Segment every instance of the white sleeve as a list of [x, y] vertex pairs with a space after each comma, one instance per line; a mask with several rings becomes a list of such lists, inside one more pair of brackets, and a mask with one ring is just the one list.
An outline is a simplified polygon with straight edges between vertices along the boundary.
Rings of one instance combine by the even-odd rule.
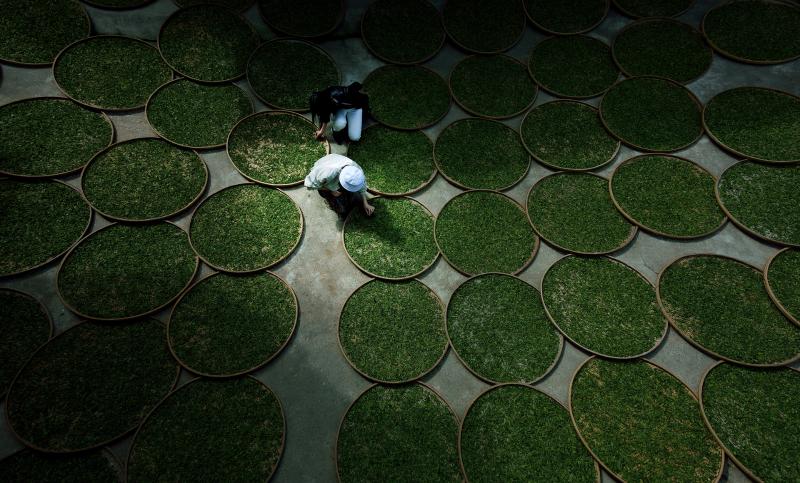
[[330, 185], [338, 186], [338, 177], [343, 167], [349, 164], [356, 164], [351, 160], [344, 156], [332, 153], [325, 156], [317, 161], [314, 166], [305, 179], [304, 184], [307, 189], [314, 189], [318, 190], [324, 188], [333, 190]]
[[320, 189], [321, 185], [318, 180], [316, 170], [314, 167], [305, 178], [304, 181], [304, 185], [307, 189], [311, 190], [315, 190]]
[[313, 189], [318, 190], [324, 188], [329, 188], [327, 185], [333, 180], [337, 178], [340, 170], [333, 167], [322, 165], [324, 166], [315, 166], [307, 176], [304, 181], [304, 186], [308, 189]]

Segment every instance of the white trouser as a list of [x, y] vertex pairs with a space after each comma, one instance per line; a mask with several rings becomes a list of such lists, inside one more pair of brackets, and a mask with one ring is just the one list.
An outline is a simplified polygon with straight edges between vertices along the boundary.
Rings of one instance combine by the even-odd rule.
[[362, 127], [363, 110], [360, 108], [355, 109], [354, 108], [337, 110], [334, 114], [334, 118], [332, 128], [335, 131], [340, 131], [346, 127], [348, 128], [348, 136], [351, 141], [356, 141], [360, 140]]

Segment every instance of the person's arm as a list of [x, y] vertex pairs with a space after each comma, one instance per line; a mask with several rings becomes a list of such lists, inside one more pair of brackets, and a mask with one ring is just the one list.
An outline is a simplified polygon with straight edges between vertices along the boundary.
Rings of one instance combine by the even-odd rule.
[[376, 208], [374, 206], [368, 203], [367, 195], [366, 192], [361, 192], [360, 195], [362, 202], [362, 207], [364, 211], [367, 216], [371, 216]]
[[323, 122], [322, 121], [320, 129], [315, 132], [315, 138], [320, 140], [324, 138], [324, 134], [328, 124], [328, 122]]
[[320, 127], [315, 133], [315, 138], [321, 141], [324, 137], [325, 131], [330, 121], [332, 110], [331, 105], [330, 94], [327, 89], [319, 94], [323, 96], [320, 100], [316, 114], [319, 117]]
[[329, 184], [331, 177], [331, 170], [324, 166], [315, 165], [304, 179], [304, 185], [307, 189], [312, 190], [324, 191], [329, 190], [327, 185]]

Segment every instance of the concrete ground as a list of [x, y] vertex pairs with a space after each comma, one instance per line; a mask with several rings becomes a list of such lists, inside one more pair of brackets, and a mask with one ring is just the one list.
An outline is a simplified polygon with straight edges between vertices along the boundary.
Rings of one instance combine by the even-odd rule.
[[[336, 325], [339, 312], [350, 292], [369, 279], [348, 260], [340, 239], [341, 225], [316, 194], [299, 187], [285, 190], [299, 204], [305, 216], [305, 233], [297, 251], [273, 270], [294, 288], [302, 310], [295, 335], [282, 354], [253, 375], [268, 384], [282, 401], [287, 421], [286, 445], [274, 482], [319, 482], [336, 480], [334, 449], [338, 425], [349, 403], [371, 384], [348, 365], [337, 344]], [[655, 237], [640, 231], [633, 243], [613, 256], [638, 269], [654, 284], [658, 273], [677, 257], [702, 252], [720, 253], [762, 267], [779, 247], [759, 242], [729, 223], [713, 236], [693, 241], [676, 241]], [[716, 54], [709, 72], [688, 86], [704, 103], [717, 93], [736, 86], [748, 85], [769, 86], [800, 95], [800, 60], [776, 66], [753, 66], [732, 62]], [[368, 53], [358, 34], [359, 19], [368, 0], [348, 0], [348, 16], [332, 38], [319, 44], [337, 61], [346, 83], [361, 79], [383, 63]], [[87, 7], [96, 33], [129, 35], [153, 40], [165, 18], [177, 8], [170, 0], [159, 0], [139, 10], [113, 12]], [[461, 418], [471, 400], [489, 386], [470, 374], [450, 350], [442, 363], [424, 380], [441, 393]], [[696, 392], [703, 373], [714, 361], [691, 346], [671, 329], [663, 344], [647, 358], [667, 367]], [[0, 280], [1, 287], [12, 287], [31, 293], [45, 303], [55, 322], [57, 335], [80, 321], [63, 306], [55, 291], [56, 262], [24, 275]], [[49, 68], [22, 68], [3, 64], [0, 104], [35, 96], [61, 96]], [[589, 356], [566, 341], [565, 350], [553, 372], [535, 386], [566, 403], [572, 372]], [[247, 181], [232, 166], [223, 148], [200, 153], [210, 169], [209, 195], [227, 186]], [[676, 154], [695, 160], [717, 177], [736, 161], [704, 136], [697, 144]], [[445, 303], [458, 285], [466, 279], [440, 258], [420, 279], [436, 291]], [[117, 131], [117, 141], [154, 135], [141, 111], [127, 114], [110, 116]], [[439, 176], [428, 188], [414, 196], [436, 215], [447, 201], [461, 191]], [[533, 262], [519, 277], [540, 289], [544, 271], [564, 254], [543, 243]], [[603, 23], [589, 34], [610, 43], [623, 26], [632, 21], [612, 9]], [[466, 55], [448, 43], [427, 65], [446, 77], [454, 64]], [[524, 206], [528, 188], [552, 171], [534, 162], [526, 178], [507, 193]], [[534, 45], [546, 37], [529, 25], [522, 40], [508, 54], [524, 61]], [[0, 459], [23, 447], [11, 434], [4, 417], [0, 422]], [[699, 0], [680, 19], [698, 28], [704, 13], [718, 1]], [[434, 139], [448, 123], [468, 116], [454, 104], [445, 119], [425, 131]], [[617, 164], [639, 153], [623, 146], [614, 163], [598, 172], [608, 178]], [[112, 445], [113, 452], [124, 462], [132, 439], [130, 435]], [[749, 479], [728, 461], [723, 480], [741, 482]], [[244, 15], [266, 36], [272, 36], [259, 17], [256, 6]], [[259, 111], [267, 108], [256, 100], [244, 79], [236, 83], [250, 93]], [[187, 230], [190, 212], [172, 220]], [[92, 232], [110, 223], [95, 214]], [[522, 115], [504, 122], [518, 130]], [[79, 176], [71, 176], [65, 181], [79, 189]], [[554, 99], [540, 92], [535, 105]], [[183, 370], [181, 384], [194, 377]], [[166, 322], [168, 309], [155, 315]], [[211, 271], [204, 265], [198, 279]], [[345, 153], [343, 147], [334, 145], [334, 152]], [[600, 97], [587, 101], [596, 107]], [[606, 473], [603, 481], [613, 481]], [[443, 0], [434, 1], [440, 8]]]

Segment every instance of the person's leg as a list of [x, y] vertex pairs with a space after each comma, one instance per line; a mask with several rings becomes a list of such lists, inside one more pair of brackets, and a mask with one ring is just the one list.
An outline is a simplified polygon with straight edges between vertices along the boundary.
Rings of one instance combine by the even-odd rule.
[[342, 144], [347, 141], [346, 137], [347, 118], [346, 120], [347, 109], [339, 109], [334, 114], [334, 118], [332, 128], [332, 133], [334, 141], [338, 144]]
[[337, 213], [342, 220], [346, 218], [347, 215], [356, 204], [353, 199], [353, 196], [358, 194], [351, 193], [345, 190], [341, 190], [339, 196], [335, 196], [330, 190], [318, 190], [319, 195], [324, 198], [329, 208], [333, 211]]
[[357, 193], [353, 193], [343, 190], [342, 195], [340, 196], [342, 203], [342, 207], [343, 211], [340, 215], [343, 219], [347, 217], [351, 210], [356, 207], [357, 203], [360, 199], [360, 195]]
[[337, 197], [333, 196], [333, 194], [328, 190], [317, 190], [318, 194], [323, 198], [330, 209], [338, 212], [337, 207]]
[[335, 111], [333, 115], [332, 124], [332, 129], [334, 132], [343, 130], [347, 124], [347, 117], [346, 119], [347, 109], [340, 109]]
[[351, 141], [359, 141], [361, 137], [363, 118], [363, 110], [360, 108], [356, 109], [348, 109], [346, 116], [348, 132], [348, 136]]

